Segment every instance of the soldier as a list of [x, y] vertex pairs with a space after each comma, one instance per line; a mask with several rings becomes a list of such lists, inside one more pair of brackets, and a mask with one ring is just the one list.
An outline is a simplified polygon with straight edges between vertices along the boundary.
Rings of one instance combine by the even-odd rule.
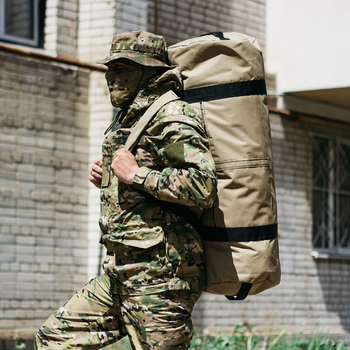
[[35, 341], [35, 349], [99, 349], [128, 335], [133, 349], [188, 349], [193, 333], [191, 314], [195, 303], [201, 295], [204, 283], [203, 250], [199, 234], [175, 209], [176, 205], [191, 207], [197, 214], [212, 205], [216, 194], [215, 164], [209, 151], [208, 140], [201, 119], [187, 103], [179, 100], [168, 103], [160, 109], [148, 126], [142, 138], [132, 153], [123, 148], [131, 129], [156, 99], [168, 91], [181, 89], [181, 78], [177, 68], [169, 66], [167, 59], [167, 47], [163, 37], [142, 31], [114, 35], [110, 54], [99, 62], [109, 67], [106, 76], [112, 106], [120, 108], [119, 127], [107, 135], [102, 148], [102, 159], [97, 160], [92, 167], [89, 179], [97, 187], [101, 189], [101, 211], [99, 223], [102, 233], [101, 242], [107, 248], [107, 255], [103, 264], [104, 274], [93, 279], [89, 282], [47, 320], [38, 332]]

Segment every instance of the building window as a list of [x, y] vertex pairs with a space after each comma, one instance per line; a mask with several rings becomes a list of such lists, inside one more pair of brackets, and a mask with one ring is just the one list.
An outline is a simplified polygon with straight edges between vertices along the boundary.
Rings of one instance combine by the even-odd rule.
[[0, 40], [37, 47], [42, 46], [42, 38], [44, 15], [44, 0], [0, 0]]
[[350, 155], [350, 143], [338, 140], [321, 137], [313, 137], [313, 246], [316, 251], [330, 256], [339, 257], [350, 257]]

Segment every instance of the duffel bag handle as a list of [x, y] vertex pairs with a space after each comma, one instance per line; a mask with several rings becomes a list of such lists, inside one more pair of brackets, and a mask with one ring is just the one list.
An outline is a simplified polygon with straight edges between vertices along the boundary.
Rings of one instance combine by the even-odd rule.
[[243, 300], [247, 297], [250, 290], [252, 286], [252, 283], [247, 283], [243, 282], [239, 291], [238, 292], [235, 296], [231, 296], [225, 295], [226, 298], [231, 301], [234, 300]]
[[230, 40], [229, 38], [225, 38], [224, 35], [224, 33], [222, 32], [211, 32], [207, 33], [200, 36], [213, 35], [221, 40]]

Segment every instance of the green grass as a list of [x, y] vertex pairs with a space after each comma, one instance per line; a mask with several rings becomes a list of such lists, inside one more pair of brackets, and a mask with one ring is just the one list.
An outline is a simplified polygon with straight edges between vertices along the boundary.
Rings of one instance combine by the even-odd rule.
[[231, 335], [220, 335], [213, 336], [200, 333], [195, 334], [191, 343], [190, 350], [332, 350], [343, 350], [348, 349], [345, 344], [335, 339], [330, 339], [327, 335], [316, 333], [308, 336], [304, 335], [285, 336], [285, 330], [283, 330], [277, 335], [264, 336], [260, 333], [254, 331], [254, 329], [248, 329], [244, 326], [238, 324], [234, 329]]
[[132, 350], [132, 348], [128, 339], [128, 337], [126, 337], [116, 343], [108, 346], [102, 349], [107, 350]]
[[[218, 334], [214, 336], [196, 332], [192, 340], [190, 350], [350, 350], [344, 342], [329, 338], [327, 334], [316, 333], [309, 335], [302, 335], [304, 334], [290, 336], [285, 334], [287, 330], [283, 330], [277, 335], [263, 335], [252, 328], [249, 328], [243, 325], [237, 325], [233, 330], [231, 335]], [[104, 348], [108, 350], [132, 350], [128, 339], [126, 338], [117, 343]]]

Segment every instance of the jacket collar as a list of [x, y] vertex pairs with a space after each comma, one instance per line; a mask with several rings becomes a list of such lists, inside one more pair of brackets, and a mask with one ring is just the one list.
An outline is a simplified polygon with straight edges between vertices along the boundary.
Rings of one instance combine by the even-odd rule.
[[142, 87], [136, 96], [133, 102], [129, 107], [127, 113], [121, 122], [124, 127], [131, 127], [141, 116], [154, 102], [157, 99], [168, 91], [170, 90], [177, 91], [181, 90], [182, 85], [181, 74], [178, 68], [173, 68], [168, 70], [161, 75], [155, 76], [150, 79], [147, 84]]

